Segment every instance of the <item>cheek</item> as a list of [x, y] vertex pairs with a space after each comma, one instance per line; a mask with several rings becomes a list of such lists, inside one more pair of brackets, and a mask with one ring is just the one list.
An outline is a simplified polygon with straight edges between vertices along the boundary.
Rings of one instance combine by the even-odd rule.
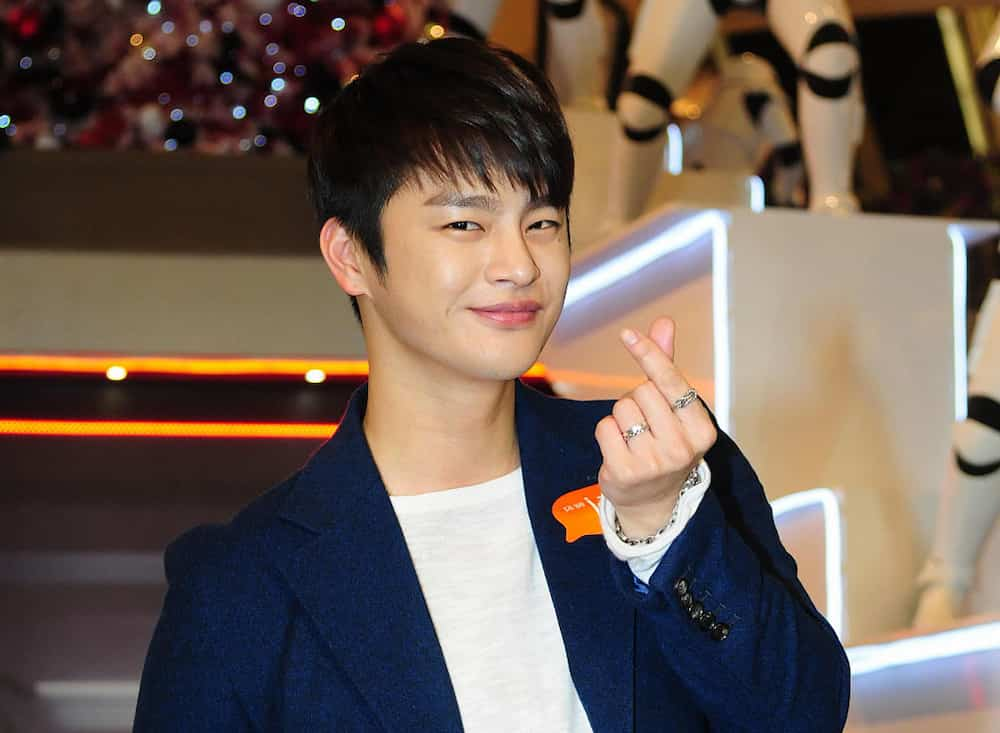
[[389, 286], [390, 295], [397, 303], [399, 317], [419, 328], [429, 325], [440, 326], [440, 318], [459, 305], [465, 305], [462, 295], [469, 291], [477, 275], [477, 265], [468, 258], [459, 258], [437, 249], [427, 248], [421, 256], [410, 257], [393, 264], [394, 269]]
[[570, 256], [567, 245], [565, 249], [555, 248], [546, 252], [544, 262], [543, 271], [547, 280], [555, 287], [559, 288], [564, 287], [568, 280], [570, 272]]
[[[470, 290], [480, 277], [482, 264], [473, 257], [437, 250], [428, 255], [418, 270], [414, 270], [415, 277], [419, 278], [418, 287], [422, 289], [434, 288], [434, 301], [440, 303], [446, 310], [458, 304], [454, 301]], [[463, 301], [461, 305], [469, 305]]]
[[431, 275], [434, 282], [438, 283], [442, 292], [451, 293], [459, 292], [469, 284], [469, 280], [472, 269], [469, 263], [464, 262], [459, 258], [439, 256], [433, 264]]

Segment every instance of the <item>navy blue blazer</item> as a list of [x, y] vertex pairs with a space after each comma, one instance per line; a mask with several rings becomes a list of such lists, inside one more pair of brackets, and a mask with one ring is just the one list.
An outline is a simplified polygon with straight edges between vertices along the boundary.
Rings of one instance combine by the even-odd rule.
[[[143, 670], [134, 731], [157, 731], [462, 731], [460, 716], [451, 682], [403, 535], [362, 430], [368, 384], [354, 391], [337, 432], [292, 476], [251, 503], [227, 525], [196, 527], [173, 542], [164, 555], [169, 588]], [[587, 535], [570, 544], [551, 507], [563, 493], [595, 483], [602, 457], [593, 432], [598, 421], [611, 412], [612, 400], [578, 401], [547, 396], [517, 381], [515, 415], [528, 512], [565, 646], [572, 679], [595, 733], [726, 731], [781, 733], [842, 731], [847, 717], [850, 677], [844, 648], [798, 582], [795, 563], [780, 543], [765, 494], [749, 463], [723, 432], [706, 457], [713, 476], [709, 491], [646, 585], [609, 552], [601, 535]], [[697, 602], [729, 627], [727, 636], [693, 620], [688, 609]]]

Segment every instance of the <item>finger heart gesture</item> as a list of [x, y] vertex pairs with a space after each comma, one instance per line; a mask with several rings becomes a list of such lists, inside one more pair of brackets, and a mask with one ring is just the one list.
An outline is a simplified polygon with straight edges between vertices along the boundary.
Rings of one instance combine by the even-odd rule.
[[596, 424], [595, 434], [604, 459], [597, 478], [603, 495], [613, 503], [622, 529], [629, 536], [650, 535], [667, 522], [685, 480], [716, 440], [717, 432], [709, 414], [673, 361], [675, 325], [669, 317], [659, 317], [653, 322], [648, 336], [628, 330], [622, 331], [622, 341], [649, 378], [616, 402], [611, 413]]

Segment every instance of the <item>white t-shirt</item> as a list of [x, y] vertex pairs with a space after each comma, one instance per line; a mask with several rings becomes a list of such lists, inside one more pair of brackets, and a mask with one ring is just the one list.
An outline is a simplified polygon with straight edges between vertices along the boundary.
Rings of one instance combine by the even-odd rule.
[[[404, 534], [444, 656], [467, 733], [515, 733], [519, 731], [563, 731], [567, 733], [589, 733], [591, 728], [570, 675], [565, 649], [532, 531], [519, 467], [507, 475], [474, 485], [412, 496], [389, 496]], [[681, 499], [685, 507], [672, 531], [639, 550], [613, 539], [631, 552], [630, 566], [647, 580], [671, 540], [683, 527], [707, 487], [707, 475], [705, 479]], [[605, 539], [610, 531], [602, 515]]]

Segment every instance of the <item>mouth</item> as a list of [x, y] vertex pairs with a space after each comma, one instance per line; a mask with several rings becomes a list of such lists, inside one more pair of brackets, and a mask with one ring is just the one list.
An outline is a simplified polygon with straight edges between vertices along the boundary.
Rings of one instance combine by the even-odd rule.
[[524, 301], [520, 302], [496, 304], [482, 308], [470, 308], [474, 313], [494, 323], [505, 325], [519, 325], [533, 322], [541, 309], [541, 305], [534, 301]]

